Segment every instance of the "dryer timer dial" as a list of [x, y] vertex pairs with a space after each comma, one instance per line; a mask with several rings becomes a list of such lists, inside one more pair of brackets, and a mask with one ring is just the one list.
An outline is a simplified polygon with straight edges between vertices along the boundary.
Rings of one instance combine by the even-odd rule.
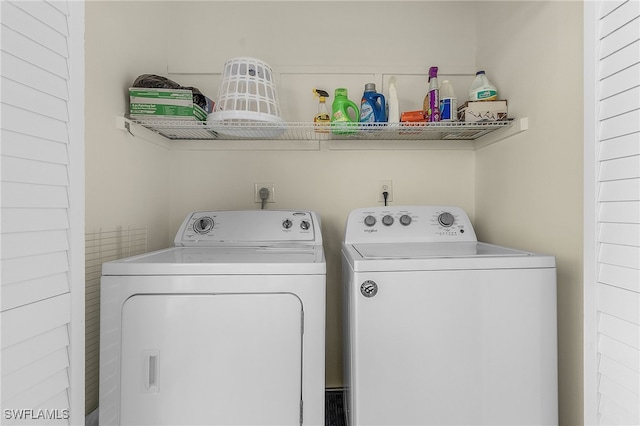
[[454, 216], [451, 213], [447, 212], [442, 212], [438, 217], [438, 222], [444, 227], [450, 227], [454, 224], [455, 220]]

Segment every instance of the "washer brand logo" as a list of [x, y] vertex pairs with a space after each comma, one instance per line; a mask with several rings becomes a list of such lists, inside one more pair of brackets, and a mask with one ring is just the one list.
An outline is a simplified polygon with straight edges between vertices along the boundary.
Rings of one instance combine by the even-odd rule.
[[375, 282], [371, 280], [367, 280], [362, 283], [360, 287], [361, 294], [367, 298], [371, 298], [375, 296], [378, 292], [378, 286]]

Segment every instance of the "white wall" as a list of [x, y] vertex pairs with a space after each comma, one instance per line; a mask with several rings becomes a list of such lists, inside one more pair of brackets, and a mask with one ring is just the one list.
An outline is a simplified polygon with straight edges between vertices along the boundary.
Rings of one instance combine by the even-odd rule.
[[[581, 124], [577, 116], [564, 128], [556, 118], [540, 112], [547, 98], [517, 71], [524, 67], [517, 39], [523, 38], [534, 62], [550, 54], [542, 46], [558, 44], [554, 37], [527, 24], [530, 15], [532, 20], [570, 6], [539, 3], [501, 2], [486, 5], [505, 15], [490, 26], [510, 30], [491, 46], [482, 44], [496, 36], [488, 28], [475, 29], [485, 3], [467, 2], [180, 2], [89, 2], [87, 6], [87, 228], [139, 224], [148, 218], [150, 249], [171, 244], [173, 235], [187, 210], [258, 208], [253, 202], [253, 182], [276, 182], [277, 202], [268, 208], [307, 208], [320, 212], [328, 264], [327, 327], [327, 386], [341, 386], [340, 242], [349, 210], [377, 203], [377, 180], [393, 179], [394, 204], [453, 204], [467, 209], [482, 238], [560, 255], [561, 299], [561, 336], [581, 336], [580, 315], [574, 308], [582, 298], [573, 271], [579, 269], [580, 243], [580, 219], [564, 218], [564, 241], [545, 238], [551, 216], [542, 206], [552, 203], [570, 216], [581, 207], [581, 199], [566, 195], [580, 178], [581, 148], [573, 142], [574, 132], [580, 140]], [[382, 84], [390, 74], [398, 75], [402, 111], [420, 108], [426, 87], [427, 67], [438, 64], [442, 74], [450, 74], [459, 97], [463, 96], [477, 66], [485, 67], [491, 79], [506, 96], [515, 116], [532, 116], [526, 133], [476, 152], [439, 150], [333, 151], [323, 147], [317, 151], [191, 151], [163, 148], [115, 129], [114, 118], [127, 108], [126, 87], [141, 73], [156, 73], [169, 76], [183, 85], [194, 85], [214, 99], [224, 60], [247, 54], [267, 61], [280, 74], [279, 91], [285, 119], [309, 121], [316, 110], [310, 89], [319, 84], [331, 92], [346, 82], [351, 98], [357, 101], [364, 85], [373, 77], [384, 92]], [[580, 363], [581, 357], [574, 354], [577, 342], [561, 343], [561, 416], [568, 425], [583, 411], [572, 399], [580, 400], [581, 378], [575, 376], [571, 362]], [[580, 105], [573, 87], [580, 87], [579, 78], [566, 70], [553, 79], [555, 88]], [[581, 24], [568, 15], [565, 42], [581, 51]], [[573, 65], [572, 58], [553, 53], [551, 59]], [[549, 159], [549, 149], [561, 147], [559, 158]], [[543, 204], [532, 202], [532, 195], [542, 198]], [[161, 27], [170, 21], [170, 32]]]
[[173, 232], [168, 223], [170, 154], [167, 150], [133, 137], [115, 127], [115, 119], [128, 111], [128, 88], [139, 74], [148, 73], [166, 74], [166, 23], [165, 3], [106, 1], [89, 1], [86, 8], [86, 215], [86, 227], [90, 232], [100, 228], [112, 228], [122, 226], [146, 226], [149, 230], [149, 248], [165, 247]]
[[477, 152], [476, 163], [476, 229], [480, 238], [496, 243], [553, 254], [557, 257], [558, 277], [559, 403], [561, 424], [582, 424], [582, 203], [582, 2], [500, 2], [487, 4], [477, 9], [482, 21], [493, 24], [478, 27], [478, 68], [486, 68], [489, 78], [494, 81], [502, 95], [509, 100], [509, 108], [515, 116], [526, 114], [529, 118], [529, 130], [502, 143], [492, 145]]

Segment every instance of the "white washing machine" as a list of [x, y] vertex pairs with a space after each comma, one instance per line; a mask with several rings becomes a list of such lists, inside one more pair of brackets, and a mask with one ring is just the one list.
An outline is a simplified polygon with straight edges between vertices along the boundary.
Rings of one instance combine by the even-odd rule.
[[558, 423], [557, 376], [556, 283], [555, 258], [478, 242], [469, 218], [461, 208], [436, 206], [394, 207], [359, 208], [349, 215], [342, 249], [343, 259], [345, 362], [345, 403], [349, 425], [552, 425]]
[[325, 371], [325, 308], [326, 266], [318, 215], [309, 211], [210, 211], [189, 213], [177, 234], [174, 247], [104, 264], [101, 284], [100, 423], [106, 425], [324, 425]]

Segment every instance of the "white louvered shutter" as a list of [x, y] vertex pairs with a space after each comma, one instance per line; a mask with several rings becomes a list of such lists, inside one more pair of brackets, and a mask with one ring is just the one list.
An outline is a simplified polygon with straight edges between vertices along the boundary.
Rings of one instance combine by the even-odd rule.
[[0, 295], [1, 357], [1, 388], [2, 424], [84, 424], [84, 158], [84, 4], [78, 1], [3, 1], [1, 5], [1, 256], [2, 263]]
[[[591, 133], [589, 126], [596, 124], [592, 130], [595, 146], [586, 144], [585, 149], [593, 149], [593, 165], [584, 165], [592, 168], [595, 181], [592, 198], [593, 206], [586, 205], [586, 219], [593, 215], [593, 235], [585, 235], [585, 239], [593, 238], [593, 268], [586, 267], [585, 306], [585, 381], [585, 423], [640, 425], [640, 2], [636, 0], [625, 1], [598, 1], [591, 12], [595, 31], [593, 55], [595, 64], [593, 71], [595, 107], [591, 122], [586, 121], [586, 137]], [[584, 76], [589, 77], [589, 69]], [[586, 263], [590, 255], [587, 251]]]

